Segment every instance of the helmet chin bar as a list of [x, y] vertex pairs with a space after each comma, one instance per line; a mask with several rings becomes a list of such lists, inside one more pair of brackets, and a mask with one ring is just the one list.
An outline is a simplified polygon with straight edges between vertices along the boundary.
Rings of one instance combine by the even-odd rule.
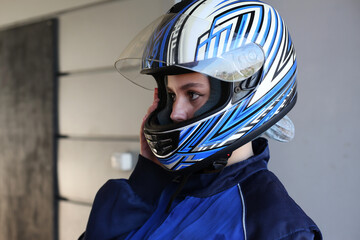
[[179, 142], [179, 136], [180, 132], [178, 131], [171, 132], [166, 134], [160, 134], [152, 133], [147, 130], [144, 130], [144, 134], [150, 147], [155, 155], [158, 156], [165, 156], [169, 154], [174, 151], [177, 147]]

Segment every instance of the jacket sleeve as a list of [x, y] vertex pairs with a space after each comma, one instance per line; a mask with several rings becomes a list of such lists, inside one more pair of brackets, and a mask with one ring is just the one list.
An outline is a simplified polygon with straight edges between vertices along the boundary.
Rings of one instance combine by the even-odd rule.
[[110, 180], [104, 184], [96, 194], [85, 232], [79, 239], [84, 240], [124, 239], [131, 231], [140, 227], [151, 215], [155, 208], [157, 199], [162, 190], [162, 186], [157, 183], [163, 181], [163, 177], [167, 178], [161, 167], [140, 155], [138, 162], [133, 172], [128, 180], [122, 179]]

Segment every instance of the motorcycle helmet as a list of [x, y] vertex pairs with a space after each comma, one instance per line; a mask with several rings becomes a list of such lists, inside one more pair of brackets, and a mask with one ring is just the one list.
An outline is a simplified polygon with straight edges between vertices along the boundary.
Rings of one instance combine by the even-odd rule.
[[[163, 16], [157, 19], [137, 35], [116, 61], [115, 66], [123, 76], [136, 84], [149, 89], [153, 89], [152, 83], [156, 83], [160, 101], [157, 108], [146, 120], [144, 130], [145, 136], [152, 151], [166, 169], [183, 172], [205, 169], [215, 169], [223, 167], [233, 151], [262, 134], [286, 115], [295, 104], [297, 96], [296, 86], [297, 64], [295, 50], [287, 28], [278, 12], [268, 4], [258, 1], [220, 0], [184, 0], [174, 6]], [[168, 75], [185, 74], [183, 73], [198, 72], [208, 77], [211, 87], [211, 96], [206, 104], [194, 114], [194, 117], [185, 121], [174, 123], [170, 118], [172, 103], [166, 88]], [[150, 76], [152, 80], [146, 78]]]

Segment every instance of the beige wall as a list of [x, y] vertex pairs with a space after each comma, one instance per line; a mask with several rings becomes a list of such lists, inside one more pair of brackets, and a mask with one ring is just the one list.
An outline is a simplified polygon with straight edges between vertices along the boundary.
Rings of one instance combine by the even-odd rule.
[[50, 1], [46, 0], [30, 0], [32, 1], [24, 0], [11, 1], [5, 0], [0, 0], [0, 26], [3, 27], [11, 26], [15, 24], [21, 24], [25, 22], [33, 21], [41, 18], [54, 15], [60, 12], [71, 10], [82, 7], [87, 6], [98, 3], [110, 1], [108, 0], [54, 0]]
[[[118, 74], [112, 65], [131, 39], [144, 27], [171, 6], [171, 1], [155, 1], [125, 0], [111, 2], [59, 15], [59, 55], [60, 72], [69, 74], [59, 78], [59, 128], [60, 134], [68, 137], [59, 140], [58, 170], [60, 196], [69, 200], [60, 202], [60, 239], [68, 239], [77, 237], [85, 228], [92, 201], [98, 189], [110, 178], [127, 178], [130, 172], [117, 170], [111, 167], [111, 158], [113, 154], [139, 150], [138, 135], [140, 122], [152, 97], [152, 92], [137, 87]], [[77, 213], [75, 217], [71, 213]]]
[[270, 168], [274, 170], [286, 186], [288, 191], [319, 226], [323, 232], [324, 239], [360, 239], [360, 230], [357, 218], [360, 214], [360, 209], [358, 202], [360, 195], [360, 176], [357, 172], [360, 167], [360, 151], [358, 137], [360, 133], [358, 125], [360, 117], [359, 97], [360, 85], [360, 74], [358, 70], [360, 62], [358, 45], [360, 41], [360, 1], [356, 0], [308, 0], [304, 1], [292, 0], [269, 0], [280, 12], [288, 25], [296, 48], [298, 63], [298, 88], [299, 94], [297, 104], [290, 114], [296, 127], [296, 133], [294, 141], [288, 144], [272, 143], [271, 148], [272, 158]]

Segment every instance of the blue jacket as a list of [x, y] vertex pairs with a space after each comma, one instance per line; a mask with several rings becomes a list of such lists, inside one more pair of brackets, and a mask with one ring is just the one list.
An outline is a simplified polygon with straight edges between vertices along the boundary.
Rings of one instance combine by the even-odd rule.
[[181, 192], [172, 203], [169, 211], [165, 211], [171, 197], [178, 186], [177, 178], [149, 160], [140, 156], [136, 167], [129, 179], [109, 180], [97, 193], [85, 232], [80, 239], [91, 240], [120, 239], [237, 239], [273, 240], [278, 239], [322, 239], [320, 231], [316, 225], [290, 197], [283, 186], [275, 175], [267, 169], [269, 154], [266, 140], [261, 138], [253, 141], [254, 156], [244, 161], [228, 166], [218, 173], [202, 174], [195, 174], [191, 176]]

